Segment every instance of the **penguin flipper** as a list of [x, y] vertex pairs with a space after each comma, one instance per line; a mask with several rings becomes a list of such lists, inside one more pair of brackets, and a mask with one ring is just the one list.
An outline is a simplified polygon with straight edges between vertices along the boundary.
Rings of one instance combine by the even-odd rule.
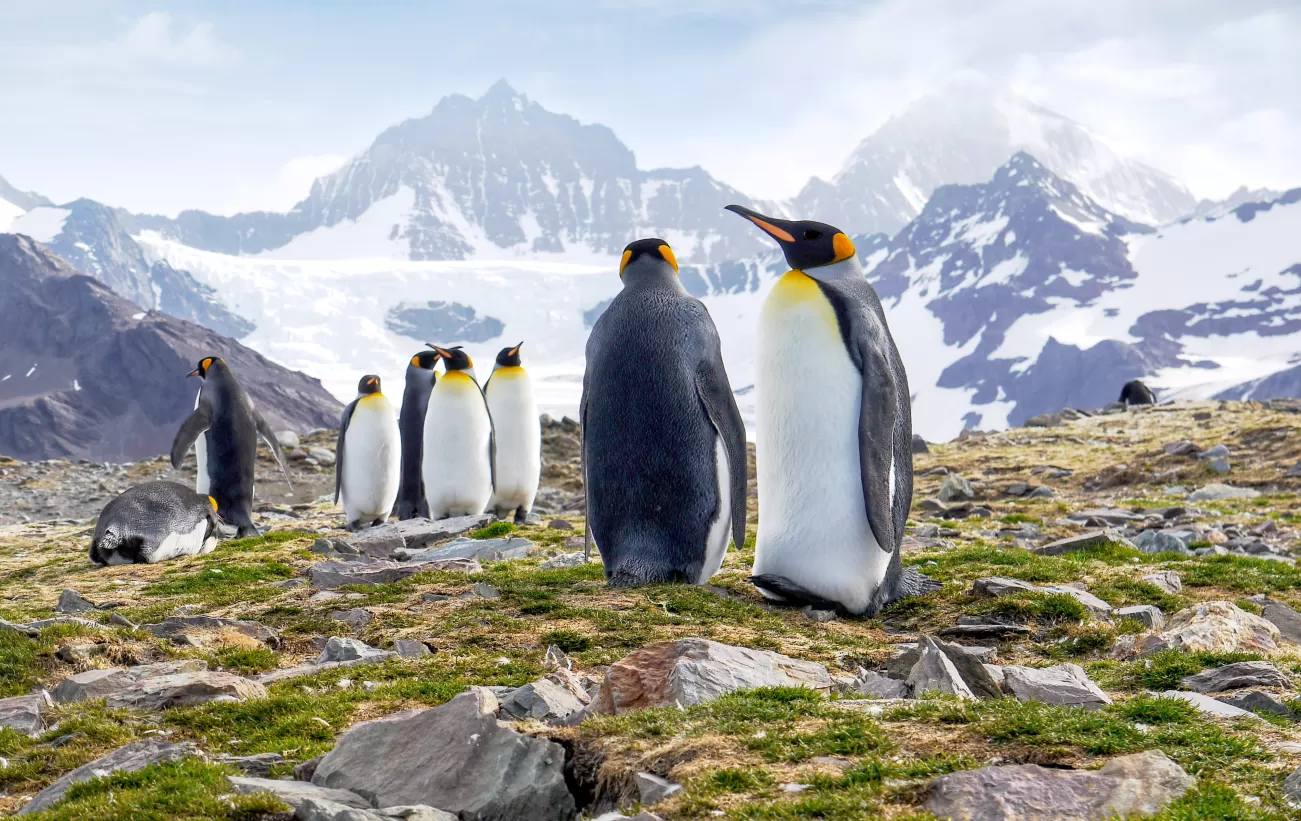
[[175, 437], [170, 452], [170, 460], [173, 468], [180, 468], [186, 453], [195, 443], [200, 436], [211, 427], [212, 417], [212, 406], [210, 402], [200, 398], [195, 408], [182, 424]]
[[344, 448], [345, 436], [358, 401], [355, 399], [346, 406], [342, 414], [339, 432], [336, 445], [336, 483], [334, 501], [337, 505], [340, 497], [345, 452]]
[[494, 495], [496, 491], [496, 451], [495, 424], [492, 418], [491, 412], [488, 408], [485, 386], [478, 386], [477, 381], [475, 385], [479, 388], [484, 404], [485, 410], [488, 415], [490, 426], [489, 449], [490, 483]]
[[[894, 371], [885, 353], [889, 340], [881, 338], [886, 332], [883, 327], [860, 327], [855, 335], [862, 374], [862, 389], [859, 424], [859, 447], [860, 469], [866, 512], [873, 535], [882, 550], [891, 553], [897, 549], [902, 530], [902, 521], [896, 527], [892, 483], [901, 489], [904, 483], [903, 475], [891, 477], [895, 470], [903, 471], [904, 466], [897, 457], [896, 428], [900, 421], [899, 400], [899, 387]], [[911, 477], [910, 456], [906, 467]]]
[[254, 411], [255, 422], [257, 430], [273, 453], [291, 491], [293, 487], [288, 471], [286, 458], [281, 445], [265, 419], [261, 414]]
[[593, 540], [590, 516], [591, 512], [589, 483], [586, 475], [587, 457], [586, 453], [587, 435], [587, 429], [586, 415], [589, 385], [588, 373], [585, 368], [582, 392], [580, 398], [579, 418], [580, 430], [580, 475], [583, 481], [585, 526], [583, 555], [584, 563], [589, 562], [593, 544]]
[[746, 498], [748, 480], [744, 424], [735, 401], [721, 357], [721, 351], [717, 349], [699, 365], [695, 380], [696, 392], [706, 411], [707, 415], [724, 444], [729, 471], [732, 536], [737, 550], [743, 549], [745, 544]]

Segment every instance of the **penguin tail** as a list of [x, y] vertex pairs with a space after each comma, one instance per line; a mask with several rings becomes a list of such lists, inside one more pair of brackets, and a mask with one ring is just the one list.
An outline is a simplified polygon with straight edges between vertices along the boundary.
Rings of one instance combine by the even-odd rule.
[[903, 568], [897, 580], [895, 587], [886, 603], [896, 601], [904, 598], [925, 595], [940, 590], [943, 585], [923, 574], [913, 567]]
[[770, 597], [793, 606], [811, 606], [817, 609], [844, 612], [843, 606], [819, 596], [786, 577], [772, 574], [762, 574], [749, 577], [747, 581]]

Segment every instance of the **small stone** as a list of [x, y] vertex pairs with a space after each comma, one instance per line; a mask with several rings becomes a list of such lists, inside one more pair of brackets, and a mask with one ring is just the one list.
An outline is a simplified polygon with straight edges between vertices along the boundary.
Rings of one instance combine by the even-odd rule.
[[296, 811], [305, 799], [318, 799], [349, 807], [365, 809], [370, 806], [366, 799], [348, 790], [324, 788], [308, 782], [249, 777], [233, 777], [228, 777], [228, 784], [234, 792], [245, 795], [264, 793], [272, 794]]
[[1114, 543], [1125, 545], [1131, 544], [1116, 531], [1107, 529], [1089, 532], [1076, 536], [1060, 539], [1038, 548], [1034, 551], [1040, 555], [1057, 556], [1072, 552], [1084, 551]]
[[394, 652], [377, 649], [355, 638], [333, 636], [329, 638], [324, 649], [315, 662], [318, 665], [330, 662], [342, 662], [364, 660], [379, 660], [394, 656]]
[[970, 482], [955, 473], [949, 473], [944, 479], [937, 495], [939, 500], [946, 503], [968, 501], [975, 498], [975, 492]]
[[1160, 609], [1152, 605], [1135, 605], [1116, 609], [1114, 613], [1115, 619], [1131, 619], [1142, 623], [1146, 628], [1159, 631], [1164, 628], [1165, 622], [1164, 615]]
[[1296, 714], [1288, 707], [1277, 700], [1269, 694], [1257, 691], [1249, 691], [1232, 696], [1222, 696], [1218, 700], [1235, 707], [1259, 714], [1270, 714], [1288, 718], [1297, 719]]
[[1203, 694], [1197, 693], [1169, 690], [1160, 694], [1164, 697], [1182, 700], [1190, 704], [1203, 714], [1229, 719], [1246, 718], [1254, 720], [1261, 720], [1260, 716], [1245, 710]]
[[582, 710], [586, 705], [572, 692], [549, 679], [545, 678], [515, 689], [509, 697], [502, 700], [500, 706], [503, 714], [516, 719], [535, 719], [541, 721], [554, 723]]
[[268, 778], [274, 766], [284, 763], [284, 757], [278, 753], [271, 752], [254, 755], [242, 756], [219, 755], [213, 758], [216, 763], [228, 764], [243, 772], [245, 776], [257, 778]]
[[1293, 644], [1301, 644], [1301, 614], [1286, 605], [1276, 602], [1270, 602], [1263, 605], [1261, 613], [1262, 618], [1271, 623], [1278, 629], [1282, 639]]
[[1163, 632], [1146, 637], [1139, 648], [1146, 653], [1162, 649], [1177, 649], [1190, 652], [1230, 653], [1235, 652], [1258, 652], [1269, 655], [1277, 651], [1277, 643], [1281, 638], [1278, 628], [1263, 618], [1242, 610], [1230, 602], [1214, 601], [1206, 602], [1181, 610], [1169, 619]]
[[638, 790], [640, 803], [644, 806], [653, 806], [666, 800], [682, 790], [681, 785], [671, 782], [652, 773], [646, 772], [636, 772], [634, 776], [634, 782]]
[[1230, 450], [1226, 445], [1218, 444], [1198, 454], [1198, 458], [1203, 461], [1211, 461], [1217, 459], [1227, 459], [1230, 455]]
[[323, 590], [328, 590], [346, 585], [366, 586], [391, 583], [425, 571], [456, 572], [471, 574], [482, 572], [482, 568], [478, 561], [470, 559], [450, 559], [440, 561], [418, 562], [397, 562], [385, 560], [337, 562], [327, 561], [312, 565], [308, 572], [313, 585]]
[[1285, 476], [1287, 478], [1301, 478], [1301, 463], [1292, 466], [1286, 471]]
[[1229, 463], [1226, 459], [1218, 458], [1210, 460], [1207, 464], [1209, 468], [1216, 474], [1225, 474], [1230, 472], [1231, 468]]
[[456, 559], [487, 561], [508, 560], [526, 558], [538, 551], [538, 547], [533, 541], [517, 536], [504, 538], [488, 539], [459, 538], [443, 546], [426, 548], [414, 551], [403, 548], [394, 550], [393, 557], [404, 561], [421, 562], [442, 561]]
[[331, 619], [347, 624], [355, 630], [359, 631], [369, 624], [373, 618], [372, 614], [364, 609], [352, 609], [348, 610], [334, 610], [330, 611], [329, 615]]
[[109, 615], [109, 624], [135, 630], [137, 627], [132, 621], [119, 613], [114, 612]]
[[1003, 666], [1003, 688], [1022, 701], [1034, 701], [1050, 704], [1093, 708], [1112, 703], [1111, 699], [1092, 682], [1080, 666], [1073, 664], [1062, 664], [1047, 668], [1033, 668], [1018, 666]]
[[963, 679], [957, 669], [931, 637], [923, 636], [920, 642], [920, 654], [918, 660], [912, 669], [906, 682], [914, 697], [918, 698], [931, 692], [972, 700], [977, 698]]
[[914, 433], [911, 442], [911, 454], [920, 454], [929, 453], [929, 448], [927, 442], [919, 435]]
[[312, 447], [307, 450], [308, 457], [314, 459], [321, 465], [326, 466], [331, 466], [335, 463], [336, 459], [334, 452], [320, 447]]
[[1007, 639], [1011, 637], [1029, 637], [1033, 631], [1029, 626], [1001, 620], [976, 616], [960, 616], [956, 625], [939, 630], [937, 635], [974, 641]]
[[159, 623], [141, 625], [139, 629], [175, 643], [202, 646], [201, 638], [209, 634], [232, 631], [265, 643], [274, 648], [279, 646], [280, 638], [275, 631], [255, 621], [245, 620], [237, 620], [197, 615], [184, 615], [171, 617]]
[[1006, 492], [1009, 496], [1020, 497], [1025, 496], [1030, 490], [1030, 485], [1025, 482], [1015, 482], [1007, 487]]
[[[1164, 592], [1172, 595], [1180, 593], [1182, 589], [1182, 585], [1180, 577], [1178, 573], [1174, 571], [1161, 571], [1144, 576], [1143, 580], [1155, 586]], [[1297, 624], [1301, 629], [1301, 620]]]
[[49, 696], [43, 691], [35, 694], [0, 699], [0, 726], [33, 738], [38, 736], [46, 729], [42, 711], [53, 705]]
[[848, 693], [882, 699], [895, 699], [906, 698], [910, 695], [907, 683], [898, 679], [888, 677], [860, 668], [856, 676], [848, 685]]
[[295, 432], [288, 430], [275, 432], [275, 437], [283, 449], [288, 449], [297, 448], [301, 445], [299, 436]]
[[432, 651], [426, 643], [416, 640], [399, 639], [394, 642], [394, 648], [399, 658], [416, 658], [424, 656], [431, 655]]
[[1181, 685], [1187, 689], [1203, 694], [1252, 687], [1291, 688], [1291, 679], [1266, 660], [1234, 663], [1186, 677], [1181, 680]]
[[1024, 424], [1025, 427], [1054, 427], [1062, 425], [1063, 421], [1059, 413], [1047, 413], [1034, 416], [1027, 419]]
[[77, 591], [73, 589], [64, 589], [60, 595], [56, 609], [57, 613], [72, 615], [94, 611], [97, 607], [87, 600]]
[[1181, 441], [1179, 442], [1169, 443], [1163, 446], [1163, 450], [1166, 455], [1175, 456], [1191, 456], [1195, 455], [1199, 452], [1199, 448], [1193, 443], [1189, 441]]
[[1040, 486], [1032, 489], [1026, 497], [1032, 499], [1046, 499], [1055, 498], [1056, 494], [1052, 487], [1044, 486]]
[[543, 561], [539, 566], [539, 570], [548, 570], [567, 569], [584, 566], [588, 561], [580, 550], [575, 552], [563, 553]]
[[554, 530], [571, 531], [575, 529], [572, 523], [563, 519], [553, 519], [547, 524], [548, 529]]
[[106, 645], [93, 643], [77, 642], [63, 645], [56, 652], [56, 657], [65, 662], [70, 663], [87, 660], [93, 657], [104, 653]]
[[573, 662], [563, 650], [558, 645], [549, 645], [544, 656], [544, 667], [550, 670], [573, 670]]
[[1189, 501], [1195, 502], [1202, 501], [1243, 500], [1254, 499], [1260, 497], [1260, 492], [1250, 488], [1241, 488], [1219, 483], [1213, 483], [1204, 486], [1193, 492], [1188, 496]]
[[1134, 547], [1147, 554], [1173, 553], [1187, 555], [1191, 552], [1182, 540], [1164, 530], [1144, 530], [1133, 541]]
[[477, 583], [472, 586], [471, 591], [476, 597], [487, 599], [497, 599], [501, 597], [501, 592], [496, 588], [485, 583]]

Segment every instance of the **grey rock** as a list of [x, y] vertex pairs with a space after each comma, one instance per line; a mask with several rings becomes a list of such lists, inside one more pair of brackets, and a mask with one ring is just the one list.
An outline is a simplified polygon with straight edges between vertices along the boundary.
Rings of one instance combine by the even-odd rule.
[[50, 696], [42, 691], [35, 694], [0, 699], [0, 726], [30, 737], [35, 737], [41, 734], [45, 727], [43, 711], [52, 705]]
[[39, 636], [42, 630], [52, 626], [61, 625], [73, 625], [90, 628], [99, 628], [99, 624], [90, 620], [73, 616], [57, 616], [52, 618], [37, 620], [26, 623], [16, 623], [0, 618], [0, 630], [8, 632], [15, 632], [25, 636], [34, 638]]
[[[933, 639], [934, 644], [949, 660], [973, 695], [982, 699], [999, 698], [1003, 693], [985, 669], [984, 660], [994, 656], [993, 648], [968, 648], [958, 644]], [[920, 641], [893, 658], [886, 665], [884, 671], [886, 675], [896, 679], [907, 679], [922, 656], [924, 646]]]
[[1126, 404], [1121, 402], [1111, 402], [1102, 407], [1100, 413], [1103, 415], [1112, 415], [1125, 413], [1128, 408]]
[[1116, 609], [1113, 615], [1118, 619], [1131, 619], [1139, 622], [1149, 629], [1158, 631], [1164, 628], [1165, 622], [1164, 615], [1160, 609], [1152, 605], [1135, 605]]
[[232, 766], [244, 773], [246, 777], [261, 778], [267, 778], [274, 766], [284, 763], [284, 757], [278, 753], [271, 752], [244, 756], [219, 755], [214, 757], [215, 762]]
[[1054, 413], [1047, 413], [1029, 417], [1024, 424], [1025, 427], [1056, 427], [1063, 424], [1063, 420], [1060, 414]]
[[500, 707], [503, 715], [516, 719], [534, 719], [550, 723], [560, 721], [581, 710], [586, 706], [574, 693], [549, 679], [544, 678], [515, 689], [510, 696], [501, 700]]
[[186, 757], [202, 755], [196, 747], [189, 743], [170, 743], [150, 740], [131, 743], [69, 772], [40, 792], [19, 811], [17, 815], [26, 815], [44, 810], [62, 798], [71, 785], [116, 772], [136, 772], [147, 766], [167, 761], [175, 761]]
[[905, 681], [889, 677], [860, 668], [855, 678], [847, 686], [848, 693], [866, 696], [881, 699], [897, 699], [909, 697], [909, 689]]
[[480, 539], [460, 538], [440, 547], [434, 547], [416, 551], [409, 551], [402, 549], [394, 550], [394, 557], [404, 561], [423, 562], [456, 559], [473, 559], [481, 561], [495, 561], [525, 558], [537, 551], [537, 546], [529, 540], [519, 537]]
[[976, 580], [973, 584], [972, 594], [980, 596], [992, 596], [996, 597], [1021, 592], [1027, 592], [1048, 595], [1067, 595], [1077, 600], [1095, 616], [1106, 617], [1113, 611], [1111, 605], [1088, 592], [1071, 586], [1054, 586], [1042, 587], [1018, 580], [1001, 577], [988, 577]]
[[1208, 464], [1209, 468], [1216, 474], [1226, 474], [1230, 472], [1231, 468], [1230, 464], [1226, 459], [1220, 458], [1209, 460]]
[[1222, 696], [1218, 700], [1231, 706], [1259, 714], [1270, 714], [1295, 720], [1298, 716], [1288, 707], [1269, 694], [1257, 691], [1249, 691], [1232, 696]]
[[1262, 607], [1261, 616], [1266, 620], [1272, 623], [1278, 629], [1282, 639], [1294, 644], [1301, 644], [1301, 614], [1286, 605], [1275, 602], [1269, 602]]
[[920, 697], [928, 693], [936, 693], [974, 700], [976, 697], [953, 664], [932, 638], [924, 635], [919, 642], [920, 652], [918, 660], [910, 672], [906, 683], [915, 697]]
[[487, 599], [497, 599], [501, 597], [501, 592], [496, 588], [485, 583], [476, 583], [471, 587], [471, 592], [475, 597]]
[[1150, 750], [1113, 759], [1097, 771], [1071, 771], [1045, 768], [1034, 764], [991, 766], [941, 776], [932, 782], [924, 809], [939, 817], [964, 821], [1100, 821], [1118, 816], [1151, 816], [1192, 787], [1195, 781], [1160, 750]]
[[204, 660], [191, 659], [174, 662], [164, 662], [127, 668], [91, 669], [63, 679], [53, 690], [51, 696], [56, 703], [64, 704], [93, 699], [107, 698], [133, 682], [179, 674], [207, 671], [207, 664]]
[[353, 553], [380, 559], [392, 558], [397, 551], [416, 552], [433, 544], [486, 526], [493, 519], [488, 513], [437, 520], [421, 519], [393, 520], [334, 541]]
[[976, 641], [1001, 640], [1011, 637], [1029, 637], [1033, 631], [1027, 626], [997, 619], [974, 616], [960, 616], [956, 624], [938, 631], [939, 636]]
[[1002, 666], [991, 664], [984, 664], [985, 669], [990, 678], [1001, 690], [1005, 680], [1005, 674]]
[[545, 560], [539, 565], [539, 569], [546, 570], [566, 569], [583, 566], [588, 562], [581, 551], [574, 552], [563, 553]]
[[313, 797], [306, 797], [296, 808], [294, 817], [295, 821], [457, 821], [456, 816], [427, 806], [411, 806], [386, 808], [378, 810], [360, 809]]
[[1211, 461], [1217, 459], [1227, 459], [1230, 455], [1230, 450], [1226, 445], [1218, 444], [1198, 454], [1198, 458], [1203, 461]]
[[640, 803], [644, 806], [653, 806], [666, 800], [682, 790], [681, 785], [669, 781], [652, 773], [646, 772], [635, 772], [634, 777], [634, 782], [638, 790]]
[[56, 657], [62, 661], [69, 663], [88, 660], [104, 653], [107, 645], [94, 643], [75, 642], [61, 646], [56, 652]]
[[[1162, 571], [1143, 576], [1143, 580], [1157, 587], [1168, 594], [1177, 594], [1181, 592], [1182, 586], [1179, 574], [1174, 571]], [[1298, 635], [1301, 636], [1301, 615], [1298, 615]]]
[[1219, 483], [1213, 483], [1204, 486], [1192, 492], [1187, 498], [1192, 502], [1205, 501], [1240, 500], [1254, 499], [1260, 497], [1260, 492], [1250, 488], [1241, 488]]
[[157, 711], [176, 707], [197, 705], [215, 701], [242, 701], [266, 697], [267, 693], [263, 685], [248, 679], [229, 673], [204, 670], [142, 679], [130, 682], [106, 698], [107, 707]]
[[87, 600], [77, 591], [73, 589], [64, 589], [60, 596], [55, 610], [60, 614], [72, 615], [94, 611], [97, 607]]
[[300, 438], [295, 432], [288, 430], [275, 432], [276, 439], [284, 449], [290, 449], [300, 447]]
[[1162, 697], [1177, 699], [1187, 702], [1204, 714], [1216, 717], [1233, 719], [1244, 718], [1255, 720], [1262, 720], [1259, 716], [1253, 713], [1203, 694], [1197, 693], [1169, 690], [1161, 693]]
[[578, 810], [564, 780], [565, 750], [557, 743], [517, 733], [496, 720], [497, 698], [480, 687], [460, 695], [440, 707], [402, 713], [351, 727], [319, 764], [311, 782], [319, 786], [356, 791], [375, 806], [428, 804], [467, 819], [530, 819], [534, 821], [570, 821]]
[[452, 559], [442, 561], [420, 562], [396, 562], [383, 560], [339, 562], [320, 562], [309, 567], [309, 576], [314, 586], [324, 590], [329, 590], [346, 585], [366, 586], [391, 583], [426, 571], [457, 572], [471, 574], [481, 572], [482, 567], [476, 560]]
[[267, 644], [272, 647], [278, 647], [280, 643], [279, 635], [273, 630], [255, 621], [230, 619], [199, 615], [197, 616], [173, 616], [159, 623], [140, 625], [139, 629], [146, 631], [160, 638], [167, 639], [177, 643], [201, 647], [201, 638], [204, 633], [232, 630]]
[[913, 434], [911, 444], [911, 453], [916, 454], [929, 453], [929, 448], [927, 443], [919, 434]]
[[1199, 448], [1193, 443], [1189, 441], [1181, 441], [1179, 442], [1169, 443], [1163, 446], [1163, 450], [1166, 455], [1177, 456], [1192, 456], [1199, 453]]
[[1295, 770], [1285, 778], [1283, 785], [1283, 790], [1294, 806], [1301, 805], [1301, 768]]
[[234, 792], [245, 795], [268, 793], [273, 795], [296, 810], [303, 801], [310, 798], [323, 800], [348, 807], [361, 808], [369, 808], [370, 804], [363, 798], [355, 793], [342, 789], [330, 789], [307, 782], [292, 780], [281, 780], [251, 777], [233, 777], [228, 777], [228, 784]]
[[575, 529], [572, 523], [564, 519], [554, 519], [548, 522], [547, 528], [553, 530], [558, 530], [569, 531]]
[[1230, 602], [1207, 601], [1182, 609], [1169, 618], [1162, 633], [1146, 636], [1139, 647], [1143, 653], [1150, 653], [1165, 649], [1176, 649], [1192, 652], [1227, 653], [1234, 652], [1256, 652], [1264, 654], [1273, 654], [1281, 637], [1277, 628], [1265, 619], [1243, 610]]
[[293, 776], [295, 780], [302, 781], [311, 781], [316, 768], [324, 757], [323, 754], [302, 762], [293, 768]]
[[318, 447], [312, 447], [307, 450], [309, 458], [315, 459], [321, 466], [332, 466], [335, 462], [336, 458], [334, 452], [324, 448]]
[[1139, 523], [1144, 520], [1144, 516], [1124, 510], [1112, 508], [1097, 508], [1071, 513], [1066, 517], [1073, 521], [1101, 520], [1108, 525], [1125, 525]]
[[1034, 487], [1027, 495], [1026, 498], [1035, 499], [1042, 499], [1055, 498], [1056, 494], [1053, 488], [1046, 486]]
[[124, 627], [133, 630], [137, 629], [137, 626], [127, 618], [119, 613], [114, 612], [110, 614], [109, 620], [109, 624]]
[[1034, 701], [1050, 704], [1092, 708], [1113, 703], [1111, 699], [1091, 681], [1080, 666], [1073, 664], [1062, 664], [1047, 668], [1033, 668], [1018, 666], [1003, 666], [1003, 688], [1021, 701]]
[[1167, 531], [1161, 530], [1144, 530], [1134, 539], [1133, 544], [1141, 551], [1147, 554], [1157, 554], [1167, 552], [1188, 555], [1192, 553], [1183, 541]]
[[955, 473], [948, 473], [943, 481], [937, 495], [940, 501], [948, 503], [973, 500], [975, 496], [975, 492], [970, 482]]
[[1285, 473], [1285, 478], [1301, 478], [1301, 463], [1291, 466]]
[[355, 638], [333, 636], [328, 639], [325, 648], [314, 664], [320, 665], [332, 662], [368, 661], [376, 661], [395, 656], [394, 652], [377, 649]]
[[394, 649], [399, 658], [415, 658], [430, 655], [432, 652], [427, 644], [421, 641], [415, 640], [399, 639], [394, 641]]
[[361, 630], [373, 620], [372, 614], [366, 609], [359, 609], [339, 610], [334, 610], [330, 611], [329, 615], [331, 619], [344, 623], [350, 626], [355, 630]]
[[1057, 540], [1034, 550], [1041, 555], [1055, 556], [1078, 551], [1083, 551], [1113, 543], [1130, 544], [1120, 533], [1114, 530], [1099, 530]]
[[1264, 687], [1291, 688], [1291, 679], [1268, 661], [1249, 661], [1230, 664], [1183, 678], [1180, 683], [1185, 688], [1202, 694], [1252, 687]]

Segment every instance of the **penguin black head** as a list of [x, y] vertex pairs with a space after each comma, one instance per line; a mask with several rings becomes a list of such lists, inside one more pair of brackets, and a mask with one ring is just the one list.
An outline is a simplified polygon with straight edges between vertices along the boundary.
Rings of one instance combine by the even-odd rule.
[[376, 375], [366, 375], [361, 378], [358, 385], [358, 393], [362, 395], [376, 394], [381, 392], [380, 381], [380, 377]]
[[450, 348], [444, 348], [427, 343], [444, 361], [445, 368], [448, 372], [467, 369], [473, 367], [473, 361], [463, 350], [461, 346], [457, 346]]
[[410, 365], [419, 368], [427, 370], [431, 370], [435, 367], [440, 356], [438, 352], [434, 350], [424, 350], [414, 355], [410, 361]]
[[187, 378], [193, 376], [199, 376], [206, 379], [209, 371], [215, 363], [220, 363], [224, 366], [224, 361], [218, 357], [213, 357], [209, 356], [201, 360], [195, 370], [187, 374]]
[[854, 257], [856, 251], [853, 243], [846, 234], [833, 226], [815, 221], [794, 221], [766, 216], [740, 205], [730, 205], [725, 208], [749, 220], [778, 242], [791, 269], [804, 270], [834, 264]]
[[496, 363], [497, 367], [517, 367], [521, 366], [521, 359], [519, 352], [523, 342], [521, 341], [517, 346], [504, 348], [497, 354]]
[[622, 256], [619, 272], [621, 279], [626, 279], [626, 274], [631, 273], [635, 276], [641, 273], [655, 271], [664, 272], [670, 268], [675, 277], [678, 273], [678, 263], [672, 249], [664, 240], [657, 238], [648, 238], [635, 241], [626, 246]]

